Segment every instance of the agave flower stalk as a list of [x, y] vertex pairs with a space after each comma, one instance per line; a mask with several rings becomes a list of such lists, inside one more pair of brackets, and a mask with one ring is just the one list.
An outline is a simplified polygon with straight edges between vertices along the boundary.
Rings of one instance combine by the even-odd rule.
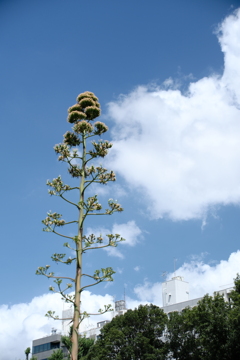
[[[88, 150], [89, 142], [89, 138], [96, 136], [100, 136], [108, 130], [107, 126], [102, 122], [98, 121], [92, 124], [91, 122], [100, 115], [100, 105], [97, 97], [91, 92], [84, 92], [77, 97], [77, 103], [68, 109], [68, 122], [73, 124], [72, 131], [68, 131], [64, 136], [64, 141], [53, 148], [58, 155], [58, 161], [67, 163], [69, 174], [74, 178], [79, 179], [79, 186], [72, 186], [65, 184], [59, 176], [51, 181], [47, 181], [50, 195], [57, 196], [75, 208], [77, 214], [76, 219], [65, 221], [61, 214], [49, 212], [46, 218], [42, 221], [45, 226], [43, 230], [48, 232], [52, 232], [68, 240], [62, 245], [75, 252], [75, 256], [66, 258], [66, 254], [62, 254], [54, 253], [51, 258], [54, 262], [68, 265], [75, 262], [76, 268], [74, 277], [60, 276], [56, 276], [50, 269], [50, 264], [37, 269], [36, 274], [45, 276], [52, 279], [56, 285], [48, 287], [50, 291], [59, 293], [66, 302], [73, 304], [73, 318], [68, 320], [72, 320], [72, 339], [71, 360], [77, 360], [78, 348], [78, 339], [81, 321], [87, 316], [97, 314], [89, 314], [82, 311], [81, 300], [81, 294], [85, 289], [105, 281], [113, 281], [114, 270], [110, 267], [98, 269], [92, 274], [87, 274], [83, 273], [83, 253], [92, 249], [101, 249], [110, 246], [117, 246], [118, 242], [125, 240], [118, 234], [107, 234], [105, 240], [101, 235], [97, 236], [93, 234], [86, 236], [84, 232], [84, 224], [87, 217], [94, 215], [110, 215], [114, 213], [123, 211], [121, 205], [111, 199], [108, 202], [108, 208], [103, 210], [96, 195], [85, 198], [85, 191], [94, 183], [101, 184], [106, 184], [110, 181], [115, 181], [116, 177], [113, 171], [109, 171], [100, 165], [99, 166], [91, 165], [91, 160], [101, 157], [105, 157], [112, 146], [111, 142], [100, 140], [96, 141], [92, 141], [92, 147]], [[75, 223], [77, 231], [75, 236], [69, 236], [67, 230], [65, 233], [60, 229]], [[71, 201], [67, 194], [72, 191], [78, 191], [78, 197], [76, 202]], [[47, 316], [56, 319], [62, 320], [56, 315], [54, 311], [48, 311]], [[104, 309], [100, 309], [98, 314], [102, 314], [110, 310], [110, 305], [106, 305]], [[83, 286], [81, 281], [84, 276], [91, 281]], [[73, 294], [69, 292], [73, 286], [74, 288]]]

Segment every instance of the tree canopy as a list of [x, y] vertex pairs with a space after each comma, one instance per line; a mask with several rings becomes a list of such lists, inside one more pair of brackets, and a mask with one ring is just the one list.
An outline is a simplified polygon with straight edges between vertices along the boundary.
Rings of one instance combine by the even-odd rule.
[[169, 350], [174, 359], [179, 360], [231, 360], [240, 358], [240, 345], [239, 341], [240, 333], [240, 278], [238, 274], [235, 283], [235, 288], [229, 295], [229, 302], [225, 302], [223, 297], [218, 294], [213, 297], [206, 295], [199, 301], [198, 306], [191, 309], [187, 308], [180, 313], [176, 312], [169, 314], [169, 319], [167, 325], [166, 340], [169, 346]]
[[140, 305], [137, 310], [129, 310], [123, 315], [117, 316], [109, 323], [105, 325], [101, 331], [101, 334], [95, 345], [90, 350], [87, 359], [98, 360], [108, 359], [137, 360], [137, 359], [146, 360], [165, 359], [166, 350], [164, 341], [163, 340], [163, 335], [167, 319], [166, 314], [158, 307], [154, 305]]
[[218, 294], [212, 297], [208, 295], [204, 296], [199, 302], [197, 306], [191, 309], [187, 308], [180, 312], [175, 312], [171, 313], [167, 316], [161, 309], [154, 305], [140, 305], [136, 310], [129, 310], [123, 315], [116, 317], [102, 328], [100, 337], [97, 341], [90, 349], [86, 359], [89, 360], [102, 360], [106, 359], [127, 360], [149, 360], [162, 359], [166, 360], [170, 359], [181, 360], [231, 360], [240, 359], [240, 277], [238, 274], [235, 280], [235, 288], [229, 295], [229, 300], [227, 303], [222, 296]]

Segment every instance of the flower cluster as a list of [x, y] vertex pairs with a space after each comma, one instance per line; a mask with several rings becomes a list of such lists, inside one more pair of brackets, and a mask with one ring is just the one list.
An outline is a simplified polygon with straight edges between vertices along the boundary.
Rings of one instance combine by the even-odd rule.
[[106, 214], [110, 214], [108, 215], [112, 214], [112, 213], [117, 211], [118, 212], [122, 212], [123, 210], [123, 209], [120, 204], [116, 202], [112, 199], [110, 199], [108, 200], [108, 204], [110, 208], [111, 209], [106, 209]]
[[92, 143], [94, 147], [95, 151], [90, 150], [89, 153], [93, 158], [98, 157], [96, 156], [105, 157], [107, 155], [108, 151], [112, 146], [112, 145], [113, 144], [106, 140], [106, 141], [101, 140], [98, 142], [93, 141]]
[[88, 212], [97, 210], [98, 211], [102, 209], [102, 207], [100, 203], [99, 203], [97, 199], [97, 195], [96, 195], [92, 197], [89, 197], [87, 200], [87, 208]]
[[98, 122], [94, 123], [95, 130], [94, 134], [96, 135], [100, 135], [106, 132], [107, 130], [108, 132], [108, 128], [103, 122], [97, 121]]
[[75, 146], [80, 145], [81, 142], [77, 135], [69, 131], [64, 134], [64, 144], [68, 145], [69, 146]]
[[61, 262], [65, 264], [71, 264], [75, 259], [69, 257], [67, 260], [62, 260], [65, 258], [66, 254], [64, 254], [54, 253], [51, 257], [52, 260], [56, 262]]
[[57, 154], [61, 154], [60, 155], [58, 158], [59, 161], [63, 161], [72, 155], [71, 154], [68, 144], [64, 144], [60, 143], [62, 144], [58, 144], [54, 146], [54, 149]]
[[91, 174], [94, 179], [96, 179], [93, 181], [98, 182], [104, 184], [105, 184], [109, 181], [114, 181], [116, 180], [116, 176], [114, 172], [113, 171], [107, 172], [107, 169], [106, 169], [101, 166], [93, 167], [95, 166], [85, 167], [85, 173], [86, 177], [90, 176]]
[[59, 177], [55, 178], [51, 181], [48, 180], [47, 183], [47, 185], [53, 188], [53, 190], [50, 190], [48, 191], [50, 195], [58, 195], [63, 192], [66, 191], [68, 191], [72, 188], [68, 185], [63, 183], [61, 176], [57, 176]]
[[98, 101], [98, 99], [92, 92], [88, 92], [88, 91], [81, 94], [77, 97], [77, 101], [78, 103], [69, 108], [68, 111], [69, 115], [68, 116], [68, 122], [73, 123], [86, 119], [86, 120], [90, 121], [94, 119], [100, 115], [100, 105]]
[[98, 178], [100, 183], [106, 184], [107, 182], [112, 181], [116, 181], [116, 176], [114, 172], [112, 171], [111, 170], [108, 174], [107, 172], [105, 173], [100, 174]]
[[45, 267], [38, 267], [36, 271], [36, 275], [44, 275], [48, 277], [53, 277], [54, 275], [54, 273], [53, 272], [47, 273], [49, 268], [50, 268], [50, 265], [46, 265]]
[[73, 177], [78, 177], [82, 176], [83, 172], [83, 171], [79, 166], [74, 164], [75, 165], [71, 165], [68, 169], [69, 174]]
[[108, 281], [113, 281], [112, 275], [116, 272], [110, 267], [106, 267], [108, 268], [101, 268], [100, 270], [96, 270], [93, 276], [95, 280]]
[[93, 126], [88, 122], [84, 120], [80, 122], [78, 122], [73, 126], [73, 130], [77, 133], [79, 134], [82, 133], [91, 133], [93, 130]]
[[91, 245], [99, 243], [100, 245], [103, 241], [103, 239], [101, 235], [97, 237], [93, 234], [92, 234], [88, 236], [83, 236], [83, 240], [84, 242], [85, 248], [92, 246]]
[[[69, 107], [69, 111], [71, 111], [68, 116], [68, 122], [70, 123], [74, 123], [78, 121], [80, 121], [87, 118], [87, 116], [84, 112], [80, 111], [72, 111], [72, 107], [73, 108], [72, 106], [70, 109]], [[81, 108], [80, 105], [79, 107]]]
[[49, 212], [48, 214], [47, 212], [47, 216], [43, 221], [42, 219], [42, 223], [47, 227], [42, 230], [47, 231], [53, 231], [56, 225], [57, 226], [61, 226], [65, 225], [65, 220], [61, 219], [60, 219], [62, 215], [55, 212], [56, 213], [53, 213]]

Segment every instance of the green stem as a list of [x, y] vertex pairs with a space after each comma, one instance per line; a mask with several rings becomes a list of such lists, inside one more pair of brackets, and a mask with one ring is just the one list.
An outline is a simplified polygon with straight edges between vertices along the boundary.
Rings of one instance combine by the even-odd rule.
[[[83, 205], [80, 205], [78, 225], [78, 240], [76, 243], [76, 267], [75, 290], [74, 313], [73, 322], [72, 341], [72, 345], [71, 360], [77, 360], [78, 354], [78, 336], [80, 317], [81, 292], [81, 287], [82, 265], [82, 254], [83, 250], [82, 249], [83, 231], [84, 213], [84, 209]], [[82, 135], [83, 152], [82, 155], [82, 175], [79, 189], [80, 193], [80, 204], [84, 204], [84, 197], [85, 177], [86, 155], [86, 135], [84, 132]]]

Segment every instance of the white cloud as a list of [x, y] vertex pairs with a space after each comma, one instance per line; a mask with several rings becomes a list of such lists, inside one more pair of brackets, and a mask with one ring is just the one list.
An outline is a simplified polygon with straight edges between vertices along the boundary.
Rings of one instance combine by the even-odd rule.
[[[183, 276], [185, 281], [189, 282], [190, 290], [190, 299], [201, 297], [207, 293], [211, 295], [216, 291], [233, 286], [233, 280], [240, 271], [240, 251], [238, 250], [230, 255], [228, 260], [221, 260], [219, 263], [212, 266], [203, 262], [202, 258], [204, 254], [194, 257], [193, 260], [188, 263], [184, 263], [181, 267], [176, 270], [175, 275], [178, 276]], [[162, 307], [162, 283], [160, 282], [152, 283], [145, 278], [144, 284], [137, 285], [134, 290], [135, 293], [140, 301], [144, 302], [148, 301]], [[172, 278], [174, 275], [173, 273], [168, 275], [168, 279]]]
[[146, 279], [145, 278], [143, 286], [140, 284], [135, 287], [134, 291], [138, 298], [142, 303], [154, 303], [155, 305], [162, 306], [162, 283], [152, 283]]
[[127, 194], [123, 187], [118, 184], [112, 183], [114, 184], [109, 183], [108, 186], [104, 185], [99, 185], [93, 184], [91, 188], [91, 193], [99, 194], [97, 195], [100, 196], [109, 196], [114, 197], [114, 200], [122, 197], [125, 197]]
[[52, 326], [60, 330], [62, 324], [48, 319], [44, 316], [48, 310], [53, 309], [61, 313], [62, 307], [62, 303], [59, 296], [56, 294], [49, 294], [36, 297], [29, 303], [23, 303], [10, 306], [4, 305], [0, 305], [0, 322], [2, 325], [0, 331], [0, 360], [6, 360], [23, 358], [25, 357], [24, 352], [26, 348], [32, 346], [32, 340], [39, 338], [47, 334], [50, 334]]
[[109, 103], [108, 114], [115, 123], [113, 134], [114, 146], [110, 154], [109, 163], [127, 182], [131, 186], [141, 194], [141, 198], [148, 206], [149, 212], [153, 218], [169, 217], [174, 220], [186, 220], [196, 218], [206, 219], [206, 214], [217, 205], [239, 204], [240, 200], [240, 89], [239, 85], [240, 73], [240, 9], [219, 25], [218, 37], [224, 56], [224, 70], [222, 76], [214, 74], [191, 83], [186, 94], [174, 87], [172, 80], [167, 79], [161, 88], [156, 88], [140, 86], [126, 96], [121, 96], [117, 101]]
[[124, 269], [122, 268], [117, 267], [117, 273], [122, 274]]
[[134, 269], [137, 273], [140, 269], [140, 266], [136, 266], [135, 268], [134, 266]]
[[101, 228], [97, 228], [93, 229], [91, 228], [87, 228], [87, 235], [92, 234], [94, 234], [98, 236], [101, 235], [104, 237], [108, 234], [119, 234], [126, 240], [117, 245], [118, 247], [110, 247], [104, 248], [105, 252], [106, 250], [110, 256], [115, 256], [120, 258], [124, 258], [124, 256], [120, 250], [119, 250], [119, 246], [126, 245], [133, 247], [134, 246], [138, 243], [141, 238], [142, 232], [140, 228], [136, 225], [135, 221], [131, 220], [133, 221], [127, 221], [129, 222], [123, 224], [119, 224], [115, 223], [110, 231], [109, 229], [103, 227]]
[[[29, 303], [16, 304], [11, 306], [4, 305], [0, 305], [0, 322], [2, 325], [0, 329], [0, 360], [8, 360], [25, 358], [24, 350], [28, 347], [32, 348], [32, 340], [37, 339], [50, 334], [53, 327], [61, 331], [62, 321], [56, 321], [46, 318], [45, 315], [48, 310], [55, 310], [57, 314], [61, 317], [63, 308], [63, 303], [59, 294], [51, 294], [49, 293], [35, 298]], [[113, 304], [113, 298], [109, 295], [102, 296], [93, 294], [89, 291], [84, 291], [82, 295], [82, 301], [84, 305], [84, 310], [93, 313], [97, 313], [100, 308], [104, 308], [104, 305]], [[86, 330], [90, 327], [95, 327], [97, 322], [103, 320], [107, 319], [111, 320], [112, 316], [112, 312], [110, 312], [103, 315], [93, 316], [84, 320], [82, 324], [82, 330]], [[64, 308], [68, 307], [65, 303]]]

